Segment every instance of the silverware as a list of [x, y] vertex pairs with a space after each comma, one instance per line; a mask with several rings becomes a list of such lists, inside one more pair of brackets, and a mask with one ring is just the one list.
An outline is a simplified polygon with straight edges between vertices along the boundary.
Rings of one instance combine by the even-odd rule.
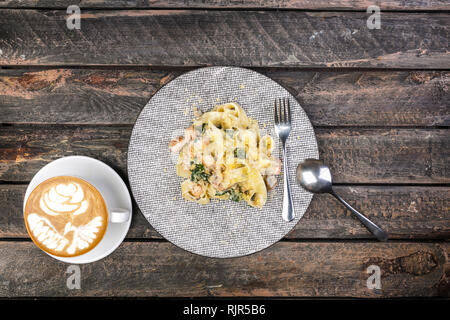
[[285, 98], [281, 99], [275, 99], [274, 106], [274, 113], [275, 131], [282, 143], [283, 157], [283, 177], [284, 181], [283, 186], [284, 191], [283, 194], [283, 201], [282, 218], [286, 221], [291, 221], [294, 219], [295, 215], [292, 201], [291, 192], [288, 176], [288, 167], [286, 149], [286, 140], [287, 140], [291, 130], [291, 115], [289, 99]]
[[365, 225], [367, 229], [373, 233], [378, 240], [382, 241], [386, 241], [388, 237], [387, 233], [367, 218], [352, 207], [339, 196], [334, 191], [332, 187], [332, 177], [329, 168], [321, 160], [311, 159], [307, 159], [298, 165], [296, 174], [297, 176], [297, 180], [301, 185], [302, 187], [311, 192], [316, 193], [328, 193], [332, 195], [343, 204], [348, 209], [357, 216], [360, 221]]

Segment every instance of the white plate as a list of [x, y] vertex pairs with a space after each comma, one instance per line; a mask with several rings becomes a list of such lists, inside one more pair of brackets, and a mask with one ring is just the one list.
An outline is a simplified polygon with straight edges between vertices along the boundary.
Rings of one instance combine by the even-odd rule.
[[[52, 177], [64, 175], [79, 177], [87, 181], [96, 187], [100, 192], [104, 198], [109, 209], [114, 208], [121, 208], [132, 212], [132, 201], [127, 187], [119, 175], [110, 167], [101, 161], [85, 156], [68, 156], [56, 160], [48, 164], [38, 171], [31, 181], [27, 188], [24, 200], [24, 210], [28, 197], [34, 188], [42, 182]], [[101, 259], [107, 256], [111, 253], [121, 244], [127, 233], [130, 227], [132, 213], [129, 220], [123, 223], [108, 223], [106, 232], [102, 240], [90, 251], [82, 255], [74, 257], [60, 257], [48, 254], [54, 258], [64, 262], [75, 264], [90, 263]]]

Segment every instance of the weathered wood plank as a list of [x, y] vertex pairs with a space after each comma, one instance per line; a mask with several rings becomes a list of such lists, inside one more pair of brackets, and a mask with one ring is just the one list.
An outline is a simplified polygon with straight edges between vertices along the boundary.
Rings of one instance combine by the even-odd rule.
[[[336, 186], [335, 190], [349, 202], [353, 204], [372, 220], [381, 226], [389, 233], [390, 239], [450, 239], [450, 187], [395, 187], [385, 186], [381, 187], [367, 186]], [[370, 233], [339, 203], [330, 196], [324, 194], [315, 196], [306, 214], [297, 225], [285, 238], [289, 239], [348, 239], [371, 238]], [[28, 237], [22, 216], [22, 208], [26, 185], [0, 185], [0, 202], [3, 206], [0, 216], [0, 237], [7, 238], [24, 238]], [[162, 238], [147, 222], [135, 204], [131, 228], [127, 235], [128, 239], [158, 239]]]
[[[437, 244], [423, 243], [278, 243], [261, 252], [244, 257], [232, 259], [213, 259], [191, 254], [168, 243], [145, 242], [141, 243], [123, 243], [113, 254], [101, 261], [81, 266], [81, 290], [68, 290], [66, 284], [68, 276], [66, 272], [68, 265], [48, 257], [30, 242], [0, 242], [0, 297], [44, 296], [48, 297], [75, 296], [158, 296], [162, 297], [173, 296], [181, 297], [192, 296], [297, 296], [326, 297], [330, 296], [375, 298], [420, 296], [424, 297], [449, 296], [449, 268], [448, 257], [450, 245], [446, 243]], [[375, 264], [381, 268], [381, 290], [367, 289], [367, 267]]]
[[449, 20], [447, 14], [383, 13], [381, 30], [368, 30], [366, 22], [369, 14], [361, 12], [334, 12], [224, 11], [182, 10], [174, 11], [154, 10], [84, 11], [81, 16], [81, 30], [70, 30], [66, 27], [66, 11], [9, 10], [0, 10], [0, 47], [2, 51], [0, 65], [59, 65], [63, 64], [78, 65], [104, 65], [108, 64], [174, 66], [223, 65], [290, 67], [368, 67], [383, 68], [387, 67], [406, 68], [448, 68], [450, 61], [448, 52]]
[[352, 72], [348, 73], [318, 72], [305, 73], [275, 72], [268, 75], [280, 83], [294, 94], [308, 115], [315, 126], [410, 126], [418, 125], [429, 126], [446, 126], [450, 124], [450, 73], [430, 72], [414, 72]]
[[[387, 71], [371, 72], [268, 71], [263, 69], [262, 72], [287, 88], [300, 102], [315, 126], [450, 126], [450, 72], [421, 71], [401, 72], [391, 72]], [[0, 123], [45, 123], [100, 124], [133, 124], [140, 111], [155, 92], [165, 84], [182, 73], [166, 70], [156, 71], [102, 70], [78, 69], [22, 70], [0, 70]]]
[[141, 110], [156, 91], [173, 78], [181, 74], [180, 72], [160, 71], [80, 70], [73, 69], [55, 69], [51, 70], [30, 71], [18, 70], [0, 70], [0, 108], [2, 112], [0, 116], [0, 122], [7, 123], [63, 123], [96, 124], [133, 124]]
[[56, 2], [53, 0], [4, 0], [0, 2], [0, 8], [5, 8], [12, 7], [19, 8], [23, 7], [48, 8], [66, 8], [70, 5], [76, 4], [81, 8], [206, 8], [210, 9], [225, 8], [239, 8], [262, 9], [276, 8], [281, 9], [319, 9], [366, 10], [369, 5], [377, 5], [383, 10], [449, 10], [450, 6], [448, 2], [444, 0], [412, 1], [394, 0], [338, 0], [331, 2], [327, 0], [248, 0], [244, 1], [240, 0], [146, 0], [74, 0], [60, 0]]
[[360, 130], [324, 129], [317, 132], [320, 156], [329, 164], [335, 182], [372, 183], [448, 183], [449, 179], [450, 136], [448, 130], [431, 131], [425, 130], [399, 130], [395, 129], [387, 130]]
[[[321, 158], [330, 165], [336, 183], [448, 183], [450, 179], [449, 159], [450, 155], [450, 136], [445, 129], [320, 129], [316, 131]], [[80, 127], [70, 126], [47, 126], [28, 126], [0, 127], [0, 181], [28, 181], [45, 164], [60, 157], [70, 155], [82, 155], [91, 156], [105, 162], [121, 173], [122, 177], [126, 177], [126, 154], [132, 126], [93, 127], [87, 126]], [[168, 170], [174, 169], [168, 164]]]

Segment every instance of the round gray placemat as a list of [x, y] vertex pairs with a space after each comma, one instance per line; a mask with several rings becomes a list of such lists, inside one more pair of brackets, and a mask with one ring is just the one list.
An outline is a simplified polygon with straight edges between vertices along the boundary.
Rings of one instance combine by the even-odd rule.
[[[234, 67], [209, 67], [199, 69], [186, 73], [170, 82], [156, 93], [141, 112], [132, 131], [128, 151], [128, 174], [133, 195], [141, 211], [152, 226], [166, 239], [176, 245], [190, 252], [210, 257], [235, 257], [253, 253], [272, 245], [288, 233], [304, 214], [313, 196], [304, 190], [295, 182], [295, 170], [298, 162], [306, 158], [318, 158], [318, 148], [313, 128], [305, 112], [290, 93], [274, 81], [252, 70]], [[196, 107], [203, 112], [210, 111], [215, 105], [236, 101], [249, 116], [257, 120], [261, 130], [261, 136], [267, 133], [274, 137], [275, 145], [274, 155], [279, 156], [281, 146], [274, 131], [273, 120], [273, 104], [274, 98], [289, 97], [292, 109], [293, 127], [287, 143], [289, 167], [289, 174], [296, 217], [292, 222], [285, 222], [282, 218], [282, 176], [278, 177], [278, 186], [268, 194], [268, 201], [262, 209], [251, 208], [243, 201], [239, 202], [212, 200], [207, 206], [184, 200], [181, 196], [180, 185], [183, 179], [176, 175], [175, 165], [177, 157], [168, 150], [168, 144], [170, 140], [183, 133], [184, 128], [190, 126], [194, 117], [193, 111]]]

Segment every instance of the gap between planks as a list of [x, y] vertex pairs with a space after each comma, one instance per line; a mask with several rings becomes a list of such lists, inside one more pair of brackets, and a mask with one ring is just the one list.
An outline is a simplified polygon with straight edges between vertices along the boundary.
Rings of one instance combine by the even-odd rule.
[[[159, 71], [186, 72], [206, 67], [214, 67], [222, 65], [206, 65], [190, 66], [166, 65], [116, 64], [78, 64], [60, 64], [50, 65], [40, 64], [34, 65], [32, 64], [28, 65], [12, 64], [4, 65], [0, 64], [0, 70], [43, 70], [66, 69], [106, 70], [105, 71], [121, 70], [140, 71]], [[340, 72], [344, 73], [355, 72], [426, 72], [441, 72], [450, 71], [450, 66], [447, 68], [436, 68], [432, 69], [422, 68], [403, 68], [385, 67], [381, 68], [354, 66], [356, 67], [328, 67], [306, 66], [257, 66], [235, 65], [228, 65], [231, 67], [236, 67], [245, 68], [259, 72], [318, 72]]]
[[[349, 238], [345, 239], [341, 238], [304, 238], [298, 239], [286, 238], [282, 238], [276, 242], [304, 243], [383, 243], [374, 238], [361, 238], [353, 239]], [[426, 243], [441, 244], [447, 243], [450, 241], [447, 239], [438, 239], [416, 238], [412, 238], [410, 239], [407, 238], [403, 239], [390, 239], [385, 243]], [[133, 243], [145, 243], [149, 242], [158, 243], [172, 243], [164, 238], [125, 238], [122, 242]], [[16, 237], [4, 237], [0, 238], [0, 242], [32, 242], [31, 238]]]
[[[111, 6], [107, 7], [96, 7], [79, 5], [81, 10], [94, 11], [147, 11], [151, 10], [160, 11], [178, 11], [182, 10], [197, 11], [224, 11], [235, 12], [260, 11], [275, 11], [298, 12], [318, 12], [343, 13], [360, 12], [367, 13], [367, 9], [341, 8], [299, 8], [277, 7], [251, 6], [234, 7], [232, 6], [225, 7], [191, 6], [177, 6], [169, 7], [159, 6], [137, 7], [115, 7]], [[40, 6], [5, 6], [0, 4], [0, 10], [25, 10], [48, 11], [66, 11], [68, 6], [60, 6], [56, 5], [52, 7]], [[381, 6], [380, 11], [387, 13], [428, 13], [445, 14], [450, 13], [450, 9], [385, 9]]]

